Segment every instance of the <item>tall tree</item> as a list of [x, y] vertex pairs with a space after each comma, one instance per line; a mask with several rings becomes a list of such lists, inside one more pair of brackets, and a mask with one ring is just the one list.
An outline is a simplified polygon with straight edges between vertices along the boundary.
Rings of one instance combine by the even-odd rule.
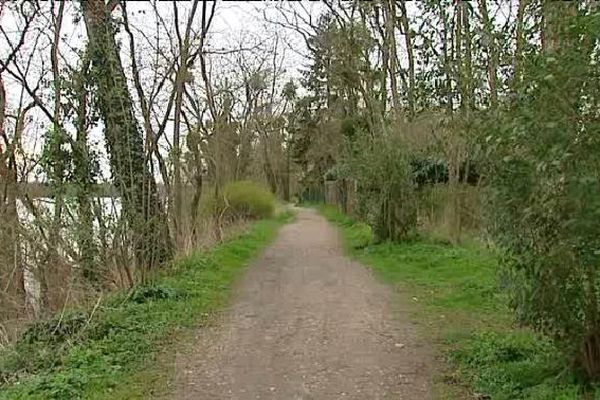
[[487, 51], [487, 62], [488, 82], [490, 93], [490, 104], [492, 108], [496, 108], [498, 104], [497, 72], [498, 58], [498, 53], [493, 23], [492, 19], [490, 17], [488, 7], [487, 0], [479, 0], [479, 11], [483, 25], [485, 40]]
[[409, 116], [414, 118], [415, 110], [415, 63], [413, 34], [411, 30], [409, 18], [405, 0], [401, 0], [399, 3], [401, 11], [400, 20], [404, 37], [405, 39], [406, 53], [408, 60], [408, 100]]
[[102, 0], [81, 1], [87, 33], [93, 78], [97, 91], [97, 106], [103, 122], [106, 142], [114, 183], [122, 198], [123, 215], [133, 236], [135, 257], [141, 267], [151, 267], [169, 258], [172, 254], [172, 245], [169, 235], [166, 217], [154, 177], [146, 166], [142, 133], [135, 115], [115, 36], [115, 27], [111, 12], [112, 3], [107, 4]]

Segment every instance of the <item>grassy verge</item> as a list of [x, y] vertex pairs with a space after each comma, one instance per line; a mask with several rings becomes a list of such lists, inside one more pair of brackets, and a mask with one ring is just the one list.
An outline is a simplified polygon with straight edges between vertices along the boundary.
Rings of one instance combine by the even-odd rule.
[[[462, 399], [466, 398], [504, 400], [555, 400], [580, 399], [582, 390], [575, 376], [564, 372], [567, 364], [552, 344], [534, 335], [530, 331], [516, 328], [513, 324], [510, 311], [506, 306], [507, 300], [497, 275], [497, 258], [489, 251], [476, 244], [465, 246], [452, 246], [424, 238], [401, 244], [384, 243], [373, 244], [370, 227], [356, 221], [332, 207], [320, 206], [321, 213], [340, 227], [349, 254], [372, 268], [380, 278], [407, 291], [415, 304], [415, 319], [426, 328], [421, 331], [431, 336], [431, 340], [438, 345], [442, 365], [436, 378], [435, 397], [442, 399]], [[600, 399], [599, 391], [595, 398]]]
[[15, 347], [0, 354], [0, 377], [4, 382], [0, 392], [0, 399], [145, 399], [155, 396], [159, 387], [164, 387], [168, 377], [157, 362], [174, 343], [173, 337], [183, 337], [186, 330], [210, 323], [212, 315], [226, 304], [230, 287], [245, 265], [274, 237], [278, 227], [292, 218], [288, 212], [274, 219], [264, 220], [255, 223], [243, 234], [214, 248], [210, 252], [196, 254], [176, 262], [171, 273], [150, 286], [138, 287], [132, 292], [113, 295], [101, 302], [93, 310], [73, 311], [55, 319], [39, 323], [28, 329]]

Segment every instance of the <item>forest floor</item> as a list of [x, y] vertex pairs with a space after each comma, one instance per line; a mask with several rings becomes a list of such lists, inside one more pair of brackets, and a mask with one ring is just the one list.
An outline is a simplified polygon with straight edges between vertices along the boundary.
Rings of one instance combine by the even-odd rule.
[[432, 358], [429, 345], [422, 340], [411, 320], [412, 311], [410, 301], [394, 294], [391, 287], [376, 280], [368, 268], [344, 256], [340, 234], [313, 209], [299, 209], [295, 222], [282, 228], [275, 242], [254, 262], [235, 288], [231, 308], [223, 316], [223, 321], [209, 329], [199, 329], [192, 348], [180, 352], [175, 363], [176, 373], [174, 399], [290, 399], [425, 399], [430, 397], [430, 382]]

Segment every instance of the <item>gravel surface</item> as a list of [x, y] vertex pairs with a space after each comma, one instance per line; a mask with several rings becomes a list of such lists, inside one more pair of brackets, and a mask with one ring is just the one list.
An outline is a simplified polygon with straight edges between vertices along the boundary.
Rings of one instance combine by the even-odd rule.
[[366, 267], [344, 256], [337, 231], [312, 209], [298, 209], [297, 221], [282, 228], [276, 240], [251, 266], [235, 287], [232, 305], [216, 328], [198, 330], [196, 345], [187, 353], [178, 355], [174, 399], [225, 400], [276, 399], [280, 400], [379, 399], [430, 399], [431, 353], [427, 345], [420, 341], [410, 319], [410, 306], [395, 295], [390, 287], [377, 281]]

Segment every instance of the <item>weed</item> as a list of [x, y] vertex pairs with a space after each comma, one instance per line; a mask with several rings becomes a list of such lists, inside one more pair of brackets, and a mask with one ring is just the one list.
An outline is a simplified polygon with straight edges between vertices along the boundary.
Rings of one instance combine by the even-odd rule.
[[130, 301], [140, 304], [149, 301], [156, 300], [177, 299], [186, 297], [184, 293], [177, 292], [174, 288], [163, 285], [151, 284], [151, 285], [136, 287], [132, 292], [130, 297]]

